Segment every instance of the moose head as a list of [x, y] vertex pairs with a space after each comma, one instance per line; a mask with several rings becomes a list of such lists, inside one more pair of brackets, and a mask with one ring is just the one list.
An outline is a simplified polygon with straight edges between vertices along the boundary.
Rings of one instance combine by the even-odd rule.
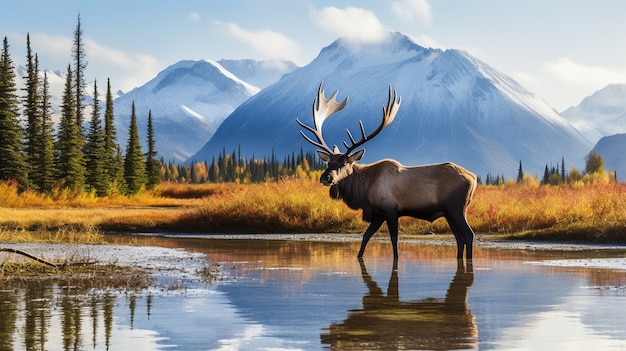
[[308, 126], [298, 119], [295, 119], [299, 125], [312, 133], [318, 141], [315, 141], [307, 136], [303, 131], [300, 131], [301, 135], [310, 143], [320, 148], [317, 153], [321, 159], [327, 163], [328, 167], [320, 178], [320, 182], [326, 186], [330, 186], [336, 184], [340, 181], [353, 173], [353, 164], [361, 159], [365, 152], [365, 148], [353, 151], [377, 135], [394, 120], [401, 103], [401, 97], [398, 96], [396, 91], [389, 85], [389, 95], [387, 104], [383, 108], [383, 113], [382, 120], [378, 128], [368, 135], [365, 131], [362, 120], [358, 121], [361, 133], [361, 139], [356, 141], [349, 129], [346, 129], [351, 145], [343, 141], [346, 151], [342, 153], [335, 144], [332, 150], [325, 141], [322, 135], [322, 126], [326, 119], [336, 112], [342, 110], [347, 104], [348, 100], [347, 96], [340, 104], [335, 100], [339, 91], [335, 91], [331, 97], [327, 99], [322, 88], [323, 83], [320, 83], [317, 95], [313, 103], [313, 127]]

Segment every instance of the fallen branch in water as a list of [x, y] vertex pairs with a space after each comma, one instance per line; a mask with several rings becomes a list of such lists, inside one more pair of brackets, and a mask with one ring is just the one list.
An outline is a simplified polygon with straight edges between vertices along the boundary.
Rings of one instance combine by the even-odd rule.
[[73, 262], [61, 264], [56, 264], [28, 253], [24, 251], [18, 249], [8, 248], [0, 248], [0, 252], [8, 252], [17, 254], [22, 255], [45, 265], [56, 268], [62, 268], [68, 266], [77, 266], [94, 264], [97, 263], [93, 261], [89, 262]]

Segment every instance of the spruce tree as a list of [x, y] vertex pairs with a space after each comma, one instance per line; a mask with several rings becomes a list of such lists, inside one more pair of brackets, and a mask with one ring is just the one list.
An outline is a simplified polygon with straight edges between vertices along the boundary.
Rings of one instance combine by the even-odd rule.
[[80, 191], [84, 190], [85, 180], [85, 175], [84, 154], [82, 148], [84, 139], [82, 135], [81, 131], [76, 122], [76, 104], [72, 81], [72, 73], [71, 66], [68, 65], [67, 74], [61, 107], [61, 116], [57, 138], [57, 162], [58, 178], [70, 189], [74, 191]]
[[148, 151], [146, 154], [146, 164], [147, 182], [146, 186], [148, 189], [152, 189], [160, 183], [160, 164], [157, 158], [157, 152], [155, 146], [154, 132], [153, 125], [151, 110], [148, 112], [147, 133]]
[[19, 102], [16, 92], [15, 73], [13, 63], [10, 57], [8, 39], [4, 37], [2, 50], [0, 54], [0, 180], [15, 180], [20, 191], [25, 189], [27, 185], [27, 168], [23, 152], [23, 136], [24, 132], [20, 124], [19, 115]]
[[124, 173], [127, 189], [127, 193], [130, 195], [135, 194], [141, 190], [145, 186], [147, 181], [145, 160], [141, 148], [137, 126], [135, 107], [134, 100], [131, 107], [131, 115], [128, 140], [124, 162]]
[[38, 179], [36, 185], [39, 190], [44, 191], [51, 191], [55, 182], [54, 174], [55, 170], [54, 165], [54, 132], [52, 118], [51, 96], [49, 90], [49, 84], [46, 71], [44, 73], [41, 88], [39, 110], [41, 131], [38, 134], [40, 148], [37, 153], [38, 157], [36, 165]]
[[86, 165], [86, 185], [89, 190], [94, 190], [98, 196], [107, 196], [109, 183], [107, 174], [105, 170], [106, 153], [105, 148], [105, 137], [101, 122], [100, 111], [99, 97], [96, 80], [94, 82], [93, 105], [89, 130], [85, 147]]
[[517, 179], [516, 181], [517, 183], [521, 183], [523, 180], [524, 173], [523, 172], [522, 165], [522, 161], [520, 160], [518, 171]]
[[29, 169], [29, 179], [36, 189], [39, 181], [38, 169], [34, 165], [39, 157], [38, 153], [41, 148], [41, 140], [38, 135], [41, 131], [41, 118], [39, 108], [40, 100], [38, 68], [38, 61], [37, 57], [33, 55], [30, 44], [30, 35], [27, 34], [26, 50], [27, 48], [26, 67], [25, 86], [23, 89], [25, 93], [23, 101], [24, 105], [23, 112], [26, 119], [25, 160]]
[[117, 140], [117, 133], [114, 121], [114, 108], [113, 97], [111, 89], [110, 79], [107, 79], [107, 88], [105, 100], [104, 126], [105, 142], [105, 163], [104, 168], [107, 174], [107, 178], [109, 182], [109, 194], [113, 194], [118, 192], [125, 193], [123, 161], [121, 150]]
[[75, 119], [82, 136], [83, 132], [84, 112], [84, 94], [86, 87], [85, 79], [84, 77], [87, 65], [86, 54], [84, 50], [83, 35], [80, 18], [80, 13], [78, 16], [76, 28], [74, 32], [74, 39], [72, 51], [72, 56], [74, 60], [74, 90], [75, 108]]

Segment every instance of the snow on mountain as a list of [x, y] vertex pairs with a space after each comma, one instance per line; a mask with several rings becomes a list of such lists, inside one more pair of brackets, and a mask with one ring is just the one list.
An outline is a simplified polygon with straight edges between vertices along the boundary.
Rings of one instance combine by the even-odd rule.
[[[41, 80], [44, 76], [44, 71], [47, 78], [49, 86], [50, 101], [52, 109], [52, 118], [54, 122], [58, 122], [60, 119], [60, 106], [66, 78], [65, 72], [46, 70], [38, 72]], [[27, 75], [27, 68], [21, 65], [18, 65], [15, 70], [16, 76], [16, 81], [15, 81], [18, 94], [22, 94], [25, 87], [25, 78]]]
[[241, 103], [258, 92], [258, 88], [242, 80], [216, 62], [205, 60], [195, 61], [185, 60], [170, 66], [144, 85], [118, 97], [114, 102], [116, 121], [118, 132], [118, 141], [123, 145], [126, 138], [131, 112], [131, 103], [135, 103], [136, 114], [141, 137], [145, 140], [148, 111], [152, 112], [157, 152], [166, 160], [184, 161], [206, 143], [225, 118]]
[[243, 80], [252, 84], [260, 88], [264, 88], [278, 81], [285, 73], [290, 73], [299, 67], [291, 61], [281, 60], [265, 60], [261, 61], [253, 60], [238, 60], [222, 59], [217, 62], [235, 75]]
[[304, 149], [315, 149], [301, 138], [295, 117], [311, 125], [311, 106], [319, 84], [323, 80], [327, 98], [335, 90], [339, 90], [338, 101], [350, 96], [348, 106], [327, 121], [323, 128], [326, 141], [331, 145], [348, 139], [344, 129], [349, 128], [353, 134], [359, 134], [358, 120], [362, 118], [366, 131], [371, 132], [376, 128], [381, 118], [381, 105], [386, 104], [388, 83], [402, 96], [402, 104], [394, 122], [377, 137], [364, 145], [367, 151], [362, 162], [367, 163], [383, 158], [394, 158], [406, 165], [453, 161], [482, 176], [488, 173], [515, 177], [521, 159], [525, 172], [540, 173], [547, 163], [557, 163], [564, 157], [567, 164], [580, 168], [592, 144], [544, 101], [526, 90], [512, 79], [463, 51], [423, 48], [401, 33], [390, 33], [388, 40], [377, 44], [356, 44], [340, 39], [323, 49], [311, 63], [286, 75], [278, 82], [264, 89], [237, 108], [220, 126], [209, 142], [189, 160], [210, 160], [225, 148], [229, 152], [240, 147], [243, 155], [268, 156], [273, 152], [279, 157]]
[[569, 108], [560, 114], [566, 118], [593, 142], [595, 143], [602, 137], [626, 132], [626, 84], [611, 84], [589, 96], [583, 99], [579, 105]]
[[617, 178], [622, 181], [626, 180], [626, 159], [625, 155], [626, 145], [626, 134], [623, 133], [602, 137], [593, 148], [596, 153], [602, 157], [605, 170], [616, 171]]

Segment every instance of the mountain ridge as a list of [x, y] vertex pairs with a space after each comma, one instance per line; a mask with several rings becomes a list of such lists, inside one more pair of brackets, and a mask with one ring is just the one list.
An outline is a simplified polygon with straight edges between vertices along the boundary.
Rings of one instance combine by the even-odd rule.
[[591, 145], [573, 126], [540, 98], [526, 90], [511, 78], [464, 52], [453, 49], [443, 50], [422, 47], [400, 33], [390, 33], [387, 41], [381, 44], [355, 44], [340, 38], [321, 50], [319, 55], [309, 64], [285, 75], [280, 81], [262, 90], [238, 107], [220, 126], [212, 138], [188, 161], [209, 161], [225, 147], [227, 151], [241, 148], [243, 154], [261, 156], [275, 153], [279, 157], [304, 149], [314, 149], [301, 138], [295, 118], [310, 123], [310, 107], [321, 80], [328, 91], [339, 90], [338, 101], [350, 95], [348, 106], [324, 124], [324, 135], [329, 144], [339, 144], [346, 139], [345, 128], [357, 132], [359, 119], [363, 120], [366, 131], [374, 130], [380, 119], [380, 106], [386, 102], [387, 88], [390, 83], [404, 99], [394, 122], [366, 145], [365, 163], [384, 158], [394, 158], [405, 164], [422, 164], [454, 161], [481, 175], [488, 173], [515, 175], [521, 159], [527, 170], [542, 171], [546, 163], [559, 162], [563, 156], [568, 163], [580, 167]]

